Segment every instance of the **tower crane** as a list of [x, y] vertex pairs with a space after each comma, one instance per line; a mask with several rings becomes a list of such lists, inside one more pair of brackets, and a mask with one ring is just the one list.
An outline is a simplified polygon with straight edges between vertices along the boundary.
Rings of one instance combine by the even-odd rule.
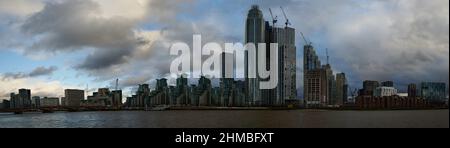
[[300, 32], [304, 41], [305, 41], [305, 45], [312, 45], [312, 42], [308, 41], [307, 40], [302, 32]]
[[286, 26], [287, 28], [290, 24], [291, 26], [291, 24], [283, 8], [283, 7], [280, 6], [281, 9], [286, 20], [286, 24], [285, 22]]
[[326, 48], [326, 52], [327, 60], [327, 66], [329, 63], [329, 55], [328, 48]]
[[275, 27], [275, 25], [278, 21], [278, 16], [276, 16], [274, 17], [273, 13], [270, 7], [269, 9], [272, 19], [273, 26]]

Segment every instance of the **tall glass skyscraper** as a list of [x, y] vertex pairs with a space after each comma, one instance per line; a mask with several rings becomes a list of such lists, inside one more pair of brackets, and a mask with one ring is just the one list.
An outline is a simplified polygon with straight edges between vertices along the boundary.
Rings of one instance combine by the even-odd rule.
[[[245, 43], [254, 43], [256, 46], [256, 55], [258, 55], [258, 49], [259, 51], [257, 44], [260, 43], [265, 43], [265, 21], [263, 17], [263, 13], [262, 12], [257, 5], [255, 5], [249, 10], [246, 25], [246, 30]], [[249, 55], [248, 51], [246, 51], [245, 58], [245, 63], [246, 61], [245, 68], [246, 86], [247, 90], [246, 93], [247, 98], [246, 102], [250, 105], [257, 106], [261, 105], [262, 101], [260, 95], [259, 78], [249, 78], [248, 76], [249, 72], [249, 68], [253, 68], [249, 66], [249, 62], [248, 64], [249, 59], [254, 59], [258, 62], [258, 56], [254, 57], [248, 57], [254, 55]], [[258, 64], [254, 65], [257, 70], [257, 65]]]

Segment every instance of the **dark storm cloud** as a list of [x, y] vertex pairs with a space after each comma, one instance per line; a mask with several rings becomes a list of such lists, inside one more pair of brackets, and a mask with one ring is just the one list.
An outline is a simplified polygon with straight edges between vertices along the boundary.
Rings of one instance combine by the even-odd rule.
[[52, 74], [52, 73], [58, 69], [56, 66], [52, 66], [50, 67], [38, 67], [29, 73], [30, 78], [31, 77], [34, 77], [48, 75]]
[[134, 87], [139, 85], [140, 84], [148, 83], [151, 80], [152, 76], [150, 75], [143, 75], [135, 77], [131, 77], [125, 78], [126, 79], [120, 81], [120, 87]]
[[354, 79], [359, 79], [360, 81], [353, 85], [359, 85], [362, 80], [370, 79], [382, 81], [388, 80], [392, 80], [396, 82], [397, 86], [404, 89], [408, 83], [419, 83], [422, 81], [431, 81], [448, 82], [449, 44], [449, 34], [448, 1], [437, 0], [423, 1], [418, 0], [412, 1], [401, 1], [394, 3], [387, 1], [375, 1], [366, 6], [367, 10], [363, 13], [357, 14], [340, 22], [327, 27], [330, 32], [326, 34], [328, 46], [333, 47], [332, 54], [336, 58], [335, 62], [340, 63], [338, 69], [345, 69], [350, 73], [355, 75]]
[[[138, 25], [144, 21], [171, 27], [175, 24], [176, 28], [171, 30], [179, 34], [183, 34], [181, 38], [186, 39], [190, 36], [192, 36], [191, 31], [185, 31], [185, 26], [179, 26], [180, 23], [174, 18], [182, 11], [188, 11], [187, 6], [192, 4], [193, 0], [175, 0], [165, 1], [153, 0], [148, 2], [146, 20], [137, 20], [115, 16], [106, 18], [97, 14], [102, 14], [99, 3], [89, 0], [69, 0], [67, 1], [47, 2], [43, 10], [30, 16], [21, 27], [22, 32], [33, 36], [36, 41], [24, 52], [31, 55], [35, 52], [70, 52], [82, 50], [90, 50], [89, 54], [77, 64], [71, 66], [80, 71], [94, 77], [99, 80], [106, 80], [121, 76], [125, 76], [136, 77], [136, 74], [140, 74], [143, 67], [153, 70], [151, 72], [140, 75], [151, 75], [155, 73], [168, 73], [168, 69], [170, 62], [168, 48], [165, 44], [170, 40], [178, 38], [167, 37], [168, 40], [163, 39], [150, 39], [139, 35], [144, 32], [138, 28]], [[149, 47], [144, 47], [154, 42], [156, 45]], [[166, 37], [161, 35], [162, 38]]]
[[85, 70], [108, 68], [111, 66], [126, 63], [125, 57], [131, 54], [135, 47], [135, 44], [139, 41], [134, 36], [133, 27], [135, 26], [135, 22], [126, 18], [118, 17], [107, 18], [96, 16], [100, 11], [98, 4], [89, 0], [71, 0], [60, 2], [47, 2], [45, 8], [41, 11], [29, 17], [21, 27], [22, 31], [28, 34], [35, 36], [36, 42], [25, 51], [29, 54], [40, 51], [55, 52], [63, 52], [87, 49], [92, 49], [95, 51], [87, 57], [82, 64], [76, 66], [77, 68]]
[[88, 55], [84, 61], [78, 65], [75, 66], [76, 69], [83, 70], [96, 70], [107, 69], [113, 65], [117, 65], [124, 64], [128, 62], [127, 55], [128, 57], [130, 53], [131, 54], [129, 50], [131, 49], [109, 49], [97, 50], [92, 54]]
[[4, 73], [3, 75], [3, 79], [19, 79], [32, 77], [47, 76], [53, 74], [58, 68], [55, 66], [52, 66], [48, 67], [38, 67], [32, 70], [31, 72], [27, 73], [22, 72], [12, 73]]

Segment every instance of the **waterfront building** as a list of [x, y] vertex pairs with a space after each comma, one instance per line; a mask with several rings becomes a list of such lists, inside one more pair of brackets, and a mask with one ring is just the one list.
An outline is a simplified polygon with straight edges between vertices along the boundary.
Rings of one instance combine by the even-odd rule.
[[19, 93], [18, 94], [12, 93], [10, 93], [10, 96], [11, 106], [9, 107], [17, 109], [22, 108], [31, 108], [32, 106], [31, 94], [31, 90], [27, 89], [19, 89]]
[[359, 92], [360, 97], [362, 95], [369, 96], [373, 96], [374, 94], [375, 89], [380, 86], [378, 81], [367, 80], [363, 82], [363, 90], [362, 88]]
[[337, 105], [341, 106], [345, 103], [348, 96], [347, 95], [347, 82], [345, 73], [340, 73], [336, 75], [336, 100], [335, 105]]
[[409, 84], [408, 87], [408, 97], [415, 98], [418, 96], [417, 93], [417, 88], [416, 84]]
[[[259, 8], [259, 6], [255, 5], [249, 10], [246, 22], [245, 37], [245, 43], [252, 43], [256, 44], [261, 43], [265, 43], [265, 22], [262, 11]], [[256, 78], [252, 78], [248, 76], [249, 72], [249, 60], [255, 60], [256, 64], [258, 60], [258, 56], [254, 57], [249, 57], [249, 55], [248, 51], [246, 51], [245, 56], [245, 69], [246, 85], [247, 89], [246, 93], [247, 97], [249, 100], [249, 105], [253, 106], [257, 106], [261, 105], [262, 101], [260, 95], [260, 91], [259, 82], [260, 80], [257, 73], [257, 77]], [[256, 46], [256, 55], [258, 55], [259, 51], [258, 46]]]
[[19, 89], [19, 94], [18, 94], [20, 99], [21, 99], [22, 102], [23, 100], [23, 108], [30, 108], [32, 107], [31, 103], [32, 105], [31, 96], [31, 90], [29, 89]]
[[394, 87], [394, 82], [392, 81], [384, 81], [386, 82], [382, 82], [381, 85], [381, 86], [386, 87]]
[[305, 73], [305, 82], [304, 86], [306, 87], [305, 90], [305, 105], [310, 108], [324, 106], [328, 104], [327, 94], [328, 82], [327, 75], [325, 69], [312, 69]]
[[430, 105], [428, 101], [423, 99], [417, 98], [405, 97], [395, 96], [397, 95], [391, 96], [375, 96], [361, 95], [363, 96], [358, 96], [356, 99], [356, 106], [360, 109], [413, 109], [426, 108], [430, 107]]
[[140, 85], [139, 86], [138, 91], [136, 93], [137, 98], [136, 99], [136, 106], [134, 107], [147, 107], [145, 106], [149, 104], [146, 102], [149, 102], [150, 96], [150, 89], [149, 84], [142, 84]]
[[380, 97], [391, 96], [397, 95], [398, 91], [398, 90], [393, 87], [386, 87], [382, 86], [384, 87], [377, 87], [374, 92], [374, 96]]
[[271, 26], [269, 22], [266, 22], [266, 33], [265, 37], [266, 43], [266, 66], [271, 70], [270, 63], [270, 43], [278, 43], [278, 79], [278, 84], [275, 89], [267, 90], [262, 90], [262, 94], [261, 97], [263, 98], [262, 103], [267, 106], [284, 106], [286, 101], [285, 100], [297, 99], [296, 81], [296, 70], [297, 66], [296, 55], [297, 55], [295, 41], [295, 29], [287, 26], [282, 28], [281, 27]]
[[150, 106], [165, 105], [170, 105], [171, 103], [169, 93], [169, 88], [167, 83], [167, 79], [163, 78], [162, 79], [158, 79], [156, 83], [156, 88], [155, 90], [151, 92], [150, 97]]
[[112, 102], [112, 107], [116, 108], [120, 108], [123, 104], [122, 103], [122, 90], [116, 90], [112, 91], [111, 97], [113, 98], [111, 98]]
[[40, 108], [41, 106], [41, 98], [38, 96], [33, 96], [32, 99], [32, 107], [35, 108]]
[[60, 105], [59, 98], [54, 97], [53, 99], [53, 97], [47, 98], [49, 97], [45, 97], [41, 99], [40, 100], [40, 106], [43, 107], [58, 107]]
[[446, 83], [434, 82], [422, 82], [421, 85], [421, 96], [425, 99], [431, 102], [437, 102], [435, 103], [441, 102], [443, 102], [442, 103], [446, 101]]
[[20, 98], [19, 100], [19, 96], [14, 93], [10, 93], [10, 96], [11, 104], [10, 104], [12, 109], [21, 108], [23, 108], [23, 102]]
[[66, 89], [65, 91], [64, 104], [65, 102], [64, 106], [73, 107], [78, 107], [80, 106], [82, 101], [85, 100], [84, 96], [84, 92], [83, 90], [71, 89]]
[[3, 100], [2, 105], [4, 110], [5, 109], [10, 109], [11, 107], [11, 101], [9, 100]]
[[109, 89], [110, 88], [99, 88], [97, 92], [93, 92], [93, 94], [92, 96], [88, 96], [87, 101], [85, 101], [84, 106], [88, 106], [105, 107], [112, 107], [113, 105], [113, 95]]

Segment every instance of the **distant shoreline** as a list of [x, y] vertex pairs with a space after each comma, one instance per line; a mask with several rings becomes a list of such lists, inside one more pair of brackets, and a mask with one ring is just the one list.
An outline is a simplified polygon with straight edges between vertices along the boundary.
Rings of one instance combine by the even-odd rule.
[[[43, 113], [66, 112], [113, 112], [118, 111], [116, 112], [125, 111], [140, 111], [153, 112], [176, 111], [409, 111], [432, 110], [449, 110], [449, 108], [427, 108], [405, 109], [366, 109], [344, 108], [285, 108], [279, 107], [281, 108], [267, 107], [172, 107], [162, 110], [156, 110], [134, 109], [123, 109], [89, 110], [77, 110], [73, 111], [55, 110], [51, 112], [33, 111], [26, 111], [19, 113], [37, 113], [41, 112]], [[0, 113], [13, 113], [15, 112], [7, 111], [1, 111], [0, 109]]]

